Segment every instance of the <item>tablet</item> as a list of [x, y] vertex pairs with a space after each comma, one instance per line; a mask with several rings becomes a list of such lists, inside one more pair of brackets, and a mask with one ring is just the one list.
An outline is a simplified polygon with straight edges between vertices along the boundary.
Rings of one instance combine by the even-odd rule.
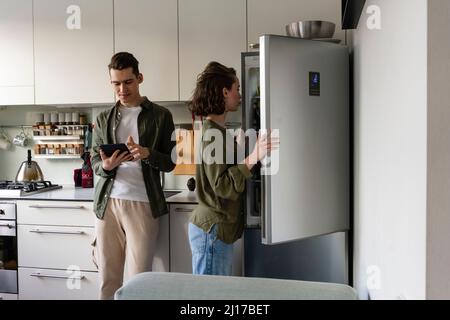
[[123, 143], [118, 143], [120, 144], [106, 144], [100, 145], [100, 149], [104, 152], [106, 156], [111, 157], [112, 155], [116, 150], [120, 150], [119, 154], [123, 152], [125, 152], [129, 153], [129, 150], [127, 146]]

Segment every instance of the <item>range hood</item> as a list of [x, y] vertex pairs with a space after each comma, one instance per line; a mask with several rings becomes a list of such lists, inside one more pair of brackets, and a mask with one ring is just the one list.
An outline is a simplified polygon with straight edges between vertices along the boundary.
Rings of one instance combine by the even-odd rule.
[[341, 0], [342, 29], [356, 29], [363, 9], [365, 4], [366, 0]]

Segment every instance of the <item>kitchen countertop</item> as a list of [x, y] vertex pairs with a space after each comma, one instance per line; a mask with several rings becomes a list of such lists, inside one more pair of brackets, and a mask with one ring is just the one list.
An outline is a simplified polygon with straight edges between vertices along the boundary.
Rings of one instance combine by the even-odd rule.
[[[3, 197], [0, 199], [31, 200], [66, 201], [93, 201], [94, 193], [94, 188], [76, 188], [72, 185], [63, 185], [63, 188], [39, 193], [33, 195], [17, 197]], [[182, 191], [175, 195], [166, 198], [167, 203], [197, 203], [196, 193], [188, 190], [166, 190], [169, 191]]]
[[183, 190], [181, 191], [183, 192], [174, 195], [165, 199], [169, 203], [185, 203], [189, 204], [189, 203], [193, 204], [197, 204], [198, 203], [196, 193], [195, 191]]
[[63, 188], [49, 191], [42, 192], [31, 195], [25, 195], [18, 197], [9, 197], [6, 199], [27, 200], [44, 200], [55, 201], [59, 200], [68, 201], [93, 201], [94, 189], [92, 188], [76, 188], [72, 185], [62, 185]]

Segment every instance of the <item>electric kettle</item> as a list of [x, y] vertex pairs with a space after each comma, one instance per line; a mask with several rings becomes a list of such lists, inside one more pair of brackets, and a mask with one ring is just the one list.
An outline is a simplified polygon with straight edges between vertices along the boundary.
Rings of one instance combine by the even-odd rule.
[[27, 160], [22, 162], [16, 175], [15, 180], [17, 182], [33, 182], [44, 181], [44, 177], [42, 172], [37, 162], [31, 160], [31, 150], [28, 150], [28, 155]]

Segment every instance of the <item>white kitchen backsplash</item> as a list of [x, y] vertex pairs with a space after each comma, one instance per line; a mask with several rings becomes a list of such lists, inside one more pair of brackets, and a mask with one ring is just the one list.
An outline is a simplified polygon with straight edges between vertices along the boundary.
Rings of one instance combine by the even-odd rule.
[[[78, 112], [86, 114], [88, 122], [94, 122], [97, 115], [103, 110], [110, 107], [100, 107], [96, 106], [91, 108], [84, 107], [80, 108], [75, 107], [71, 108], [59, 108], [51, 106], [10, 106], [6, 107], [0, 107], [0, 126], [23, 125], [30, 125], [35, 124], [38, 113], [53, 112]], [[83, 161], [80, 159], [32, 159], [37, 161], [43, 172], [45, 179], [57, 184], [73, 184], [73, 170], [77, 168], [81, 168]], [[33, 147], [21, 147], [13, 145], [9, 150], [0, 150], [0, 180], [13, 180], [21, 163], [26, 160], [27, 154], [27, 150]], [[175, 124], [184, 123], [191, 123], [191, 116], [185, 104], [181, 103], [158, 103], [167, 107], [172, 113]], [[187, 189], [187, 180], [193, 176], [186, 175], [175, 175], [172, 173], [165, 174], [165, 189]], [[3, 129], [11, 139], [23, 130], [19, 127], [5, 127]], [[228, 121], [240, 121], [240, 111], [229, 117]], [[31, 137], [32, 133], [31, 128], [24, 128], [25, 132]]]

